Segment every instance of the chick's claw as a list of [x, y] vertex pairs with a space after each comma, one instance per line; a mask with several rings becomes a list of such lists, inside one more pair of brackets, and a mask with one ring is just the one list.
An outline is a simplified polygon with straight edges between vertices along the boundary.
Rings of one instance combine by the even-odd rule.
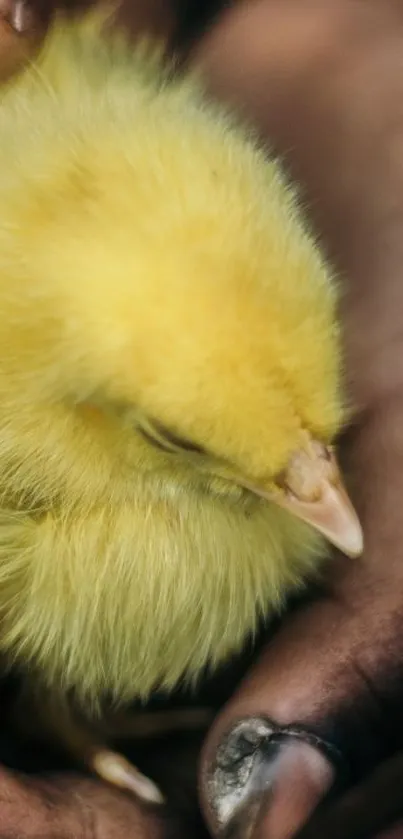
[[142, 773], [119, 752], [109, 749], [105, 743], [102, 735], [103, 729], [101, 724], [100, 730], [76, 718], [68, 707], [64, 703], [59, 706], [62, 715], [59, 719], [61, 726], [56, 734], [63, 748], [80, 763], [103, 780], [115, 787], [128, 791], [147, 803], [161, 804], [164, 802], [164, 797], [156, 785]]
[[[116, 734], [148, 737], [153, 730], [151, 714], [130, 714], [117, 716], [117, 725], [105, 721], [91, 722], [77, 714], [66, 699], [56, 694], [48, 694], [35, 690], [26, 685], [15, 706], [14, 719], [17, 728], [29, 737], [39, 741], [49, 741], [59, 744], [62, 750], [76, 762], [112, 786], [129, 791], [146, 803], [163, 804], [164, 798], [158, 787], [119, 752], [108, 748], [108, 738]], [[29, 708], [30, 714], [26, 716]], [[169, 722], [164, 724], [169, 727]]]
[[100, 719], [92, 720], [82, 716], [64, 697], [57, 694], [44, 692], [27, 684], [21, 693], [14, 709], [14, 721], [18, 729], [31, 739], [56, 743], [77, 763], [112, 786], [129, 792], [145, 803], [162, 805], [165, 801], [164, 795], [153, 781], [144, 775], [117, 749], [109, 748], [108, 744], [116, 741], [147, 740], [163, 735], [183, 731], [206, 731], [213, 720], [213, 711], [207, 707], [183, 707], [155, 711], [131, 709], [105, 713]]
[[155, 784], [148, 778], [143, 775], [138, 769], [119, 753], [104, 748], [100, 748], [95, 750], [92, 758], [89, 763], [89, 767], [101, 778], [107, 782], [113, 785], [133, 793], [144, 801], [156, 804], [163, 804], [165, 800], [161, 792]]
[[[157, 712], [124, 712], [113, 716], [111, 720], [105, 721], [105, 730], [110, 738], [152, 738], [159, 735], [179, 731], [206, 730], [214, 717], [212, 711], [207, 708], [183, 708]], [[158, 787], [120, 753], [101, 746], [93, 748], [92, 755], [86, 761], [89, 768], [102, 779], [113, 785], [133, 793], [144, 801], [157, 804], [163, 804], [165, 799]]]

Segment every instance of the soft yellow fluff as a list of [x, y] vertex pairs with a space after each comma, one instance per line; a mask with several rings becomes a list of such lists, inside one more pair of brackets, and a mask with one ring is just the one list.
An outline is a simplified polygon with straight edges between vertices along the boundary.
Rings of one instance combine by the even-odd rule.
[[[150, 49], [128, 47], [120, 37], [102, 36], [97, 29], [57, 23], [34, 64], [3, 92], [0, 110], [0, 480], [2, 508], [0, 512], [0, 648], [11, 659], [31, 667], [48, 685], [75, 689], [83, 701], [97, 702], [105, 690], [121, 701], [148, 694], [157, 686], [172, 687], [182, 676], [193, 679], [206, 664], [215, 664], [241, 645], [261, 614], [267, 613], [316, 566], [324, 544], [308, 527], [238, 487], [238, 477], [271, 485], [307, 429], [325, 441], [331, 440], [343, 421], [339, 382], [340, 357], [334, 284], [298, 210], [296, 200], [279, 167], [232, 117], [205, 101], [195, 79], [175, 79]], [[159, 450], [143, 433], [158, 434], [157, 422], [208, 452]]]

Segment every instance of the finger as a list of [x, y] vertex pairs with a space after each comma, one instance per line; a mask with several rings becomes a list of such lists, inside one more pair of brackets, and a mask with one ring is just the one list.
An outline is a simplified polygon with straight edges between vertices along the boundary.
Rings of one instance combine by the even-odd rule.
[[25, 0], [1, 0], [0, 5], [0, 14], [6, 23], [18, 34], [23, 34], [25, 33], [34, 27], [35, 17], [32, 7], [25, 2]]
[[168, 839], [168, 825], [166, 819], [159, 817], [149, 808], [143, 807], [121, 794], [111, 790], [103, 784], [82, 778], [67, 775], [44, 780], [24, 777], [0, 768], [1, 795], [0, 800], [0, 835], [28, 839], [72, 839], [110, 839], [149, 839]]
[[330, 761], [320, 753], [306, 733], [293, 727], [291, 731], [280, 726], [276, 729], [266, 718], [248, 718], [240, 721], [229, 734], [231, 744], [228, 750], [228, 737], [220, 745], [217, 760], [210, 778], [210, 801], [215, 805], [216, 827], [226, 839], [238, 839], [254, 835], [255, 828], [265, 836], [291, 836], [310, 814], [316, 802], [323, 796], [334, 777], [334, 771]]

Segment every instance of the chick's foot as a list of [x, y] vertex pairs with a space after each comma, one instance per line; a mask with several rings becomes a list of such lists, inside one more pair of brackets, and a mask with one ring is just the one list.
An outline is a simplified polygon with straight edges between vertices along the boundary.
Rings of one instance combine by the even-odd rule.
[[[110, 739], [121, 738], [150, 738], [175, 731], [207, 729], [212, 720], [212, 713], [209, 709], [201, 708], [175, 709], [159, 712], [126, 712], [114, 715], [104, 724], [103, 729]], [[92, 756], [86, 761], [90, 768], [100, 777], [109, 783], [131, 792], [146, 801], [159, 804], [164, 803], [164, 797], [156, 785], [145, 776], [119, 752], [98, 745], [92, 747]]]
[[75, 713], [70, 702], [63, 696], [25, 690], [20, 699], [15, 716], [19, 729], [23, 728], [28, 736], [48, 741], [59, 746], [76, 761], [110, 785], [117, 787], [133, 794], [144, 802], [161, 805], [165, 800], [164, 795], [155, 783], [143, 773], [117, 749], [110, 748], [108, 743], [120, 739], [148, 739], [166, 733], [184, 730], [202, 730], [207, 728], [212, 720], [212, 713], [206, 708], [175, 709], [158, 712], [120, 712], [91, 722]]
[[[19, 728], [23, 727], [28, 735], [37, 739], [44, 739], [55, 745], [59, 746], [73, 759], [106, 782], [114, 786], [130, 792], [146, 802], [162, 804], [165, 799], [156, 785], [146, 777], [120, 753], [109, 748], [104, 739], [104, 732], [101, 721], [97, 724], [93, 724], [75, 713], [70, 703], [65, 697], [36, 690], [31, 693], [28, 687], [21, 696], [16, 714], [16, 721]], [[30, 710], [29, 716], [27, 712], [28, 706]]]
[[162, 793], [154, 782], [145, 776], [129, 761], [121, 754], [98, 744], [92, 747], [92, 756], [85, 761], [90, 769], [103, 780], [112, 785], [130, 792], [146, 802], [157, 804], [163, 804], [165, 799]]

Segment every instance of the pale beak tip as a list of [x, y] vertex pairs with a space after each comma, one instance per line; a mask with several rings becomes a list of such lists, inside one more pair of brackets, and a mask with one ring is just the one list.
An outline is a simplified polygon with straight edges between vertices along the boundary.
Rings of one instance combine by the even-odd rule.
[[350, 527], [346, 529], [345, 533], [343, 533], [343, 537], [340, 541], [340, 545], [338, 547], [349, 557], [354, 558], [358, 558], [362, 555], [364, 548], [364, 540], [362, 528], [358, 520], [356, 522], [352, 523]]

